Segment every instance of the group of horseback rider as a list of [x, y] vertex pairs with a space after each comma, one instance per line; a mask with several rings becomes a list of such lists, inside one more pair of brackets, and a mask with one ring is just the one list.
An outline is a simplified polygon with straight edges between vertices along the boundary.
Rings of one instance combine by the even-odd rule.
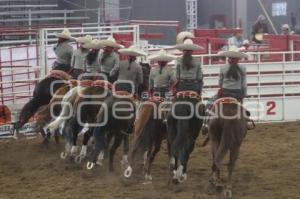
[[[133, 46], [126, 48], [119, 44], [112, 37], [105, 40], [100, 40], [94, 39], [90, 36], [81, 37], [75, 39], [80, 47], [74, 51], [69, 42], [73, 40], [70, 32], [66, 29], [61, 33], [57, 34], [58, 42], [54, 50], [57, 57], [52, 69], [61, 70], [66, 72], [70, 72], [75, 79], [81, 77], [86, 78], [95, 80], [95, 74], [101, 74], [100, 76], [105, 77], [111, 83], [117, 80], [123, 82], [129, 81], [136, 89], [143, 81], [143, 76], [142, 67], [136, 62], [136, 58], [140, 56], [146, 56], [145, 53]], [[193, 43], [194, 34], [187, 32], [181, 32], [177, 37], [175, 49], [181, 50], [183, 55], [179, 58], [162, 50], [156, 54], [148, 56], [148, 59], [152, 62], [156, 62], [158, 66], [151, 68], [149, 79], [149, 90], [150, 96], [157, 95], [164, 98], [174, 88], [176, 92], [185, 91], [192, 91], [196, 92], [201, 96], [203, 84], [203, 74], [200, 61], [192, 55], [194, 51], [201, 50], [202, 47]], [[228, 65], [221, 67], [219, 78], [219, 91], [215, 98], [228, 97], [232, 97], [242, 102], [244, 97], [247, 96], [246, 68], [238, 64], [239, 60], [247, 57], [247, 55], [234, 48], [230, 48], [229, 51], [219, 53], [220, 57], [228, 57]], [[128, 83], [118, 83], [119, 89], [129, 91], [132, 89]], [[168, 64], [176, 59], [176, 70], [173, 70]], [[118, 54], [126, 55], [128, 59], [120, 62]]]

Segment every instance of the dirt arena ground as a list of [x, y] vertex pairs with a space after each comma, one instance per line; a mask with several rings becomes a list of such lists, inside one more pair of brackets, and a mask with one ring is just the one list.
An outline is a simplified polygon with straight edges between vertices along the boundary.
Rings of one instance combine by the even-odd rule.
[[[188, 172], [188, 181], [179, 187], [171, 187], [167, 185], [168, 169], [166, 149], [160, 152], [153, 168], [153, 183], [145, 185], [140, 182], [125, 185], [120, 176], [119, 155], [116, 160], [116, 173], [108, 173], [106, 168], [99, 168], [93, 173], [88, 175], [81, 168], [59, 159], [60, 148], [52, 144], [49, 149], [42, 148], [40, 139], [29, 140], [25, 139], [7, 141], [0, 141], [0, 199], [48, 198], [59, 199], [114, 198], [165, 199], [174, 198], [178, 199], [201, 198], [207, 199], [220, 197], [207, 195], [205, 189], [210, 172], [210, 163], [209, 146], [200, 149], [201, 137], [197, 142], [197, 146], [191, 157]], [[242, 199], [296, 199], [300, 197], [300, 121], [295, 123], [267, 124], [259, 124], [257, 129], [249, 133], [242, 147], [240, 157], [234, 175], [233, 193], [235, 198]]]

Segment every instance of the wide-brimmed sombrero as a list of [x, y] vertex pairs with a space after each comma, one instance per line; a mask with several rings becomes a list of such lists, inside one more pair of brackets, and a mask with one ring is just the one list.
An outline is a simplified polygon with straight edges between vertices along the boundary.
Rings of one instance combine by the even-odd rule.
[[89, 42], [85, 43], [84, 43], [82, 47], [88, 49], [100, 49], [104, 47], [101, 43], [100, 40], [96, 39], [95, 39]]
[[222, 57], [235, 58], [240, 59], [247, 58], [248, 56], [248, 55], [242, 52], [240, 52], [240, 50], [236, 47], [230, 47], [228, 51], [219, 52], [218, 55]]
[[72, 35], [71, 37], [71, 31], [70, 33], [69, 29], [64, 29], [61, 33], [57, 33], [56, 36], [59, 38], [69, 39], [73, 39]]
[[255, 39], [258, 41], [263, 41], [264, 37], [264, 33], [258, 33], [256, 34], [255, 35]]
[[112, 37], [107, 38], [109, 39], [103, 40], [100, 41], [101, 45], [105, 46], [106, 47], [119, 48], [117, 49], [123, 48], [123, 46], [117, 43], [115, 39]]
[[176, 39], [176, 43], [177, 45], [179, 44], [183, 44], [186, 39], [191, 39], [195, 38], [194, 34], [190, 32], [184, 31], [182, 32], [181, 32], [177, 35]]
[[193, 41], [190, 39], [186, 39], [183, 44], [177, 44], [175, 47], [175, 49], [182, 50], [180, 51], [187, 50], [195, 51], [198, 50], [202, 50], [203, 48], [204, 47], [194, 44]]
[[148, 58], [150, 61], [161, 62], [169, 62], [175, 60], [177, 57], [175, 55], [169, 54], [164, 50], [160, 50], [159, 52], [148, 57]]
[[142, 51], [134, 46], [130, 46], [129, 48], [120, 49], [119, 52], [124, 55], [133, 56], [137, 57], [140, 56], [146, 56], [146, 53]]
[[88, 43], [93, 41], [91, 40], [93, 40], [91, 35], [87, 35], [84, 37], [79, 37], [75, 39], [77, 43], [83, 44]]

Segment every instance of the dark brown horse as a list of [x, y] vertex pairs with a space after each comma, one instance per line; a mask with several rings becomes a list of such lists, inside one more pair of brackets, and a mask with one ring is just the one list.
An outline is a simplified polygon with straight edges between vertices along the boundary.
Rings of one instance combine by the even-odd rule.
[[204, 106], [201, 101], [197, 93], [192, 91], [185, 91], [177, 93], [177, 94], [172, 105], [172, 111], [169, 115], [167, 123], [168, 131], [168, 143], [170, 151], [170, 182], [173, 182], [174, 184], [181, 183], [187, 179], [187, 168], [189, 157], [193, 150], [194, 150], [195, 142], [199, 134], [200, 130], [202, 126], [204, 113]]
[[[128, 154], [129, 148], [128, 137], [131, 132], [131, 130], [135, 117], [135, 103], [133, 98], [129, 97], [129, 93], [125, 91], [117, 91], [112, 95], [106, 98], [103, 105], [101, 107], [97, 116], [97, 120], [98, 126], [94, 128], [93, 136], [95, 140], [95, 146], [91, 160], [87, 162], [87, 169], [89, 170], [93, 169], [97, 165], [102, 165], [103, 156], [106, 148], [108, 148], [110, 138], [114, 138], [114, 142], [109, 149], [109, 170], [112, 171], [114, 170], [113, 162], [116, 151], [124, 140], [124, 154]], [[125, 155], [125, 160], [127, 163], [127, 155]]]
[[17, 129], [21, 128], [38, 110], [41, 107], [48, 104], [51, 100], [52, 96], [56, 91], [58, 89], [62, 86], [66, 85], [68, 83], [67, 80], [69, 80], [70, 76], [64, 72], [62, 71], [51, 71], [50, 75], [48, 76], [37, 84], [34, 90], [32, 99], [27, 103], [25, 104], [20, 113], [19, 120], [16, 124], [15, 127]]
[[[41, 132], [42, 134], [45, 138], [44, 142], [48, 142], [51, 135], [48, 133], [44, 132], [44, 127], [53, 119], [53, 115], [51, 114], [58, 115], [59, 115], [61, 110], [61, 102], [63, 98], [64, 95], [73, 88], [77, 86], [77, 81], [75, 80], [70, 80], [69, 83], [64, 85], [58, 89], [57, 89], [52, 98], [48, 104], [40, 108], [35, 115], [36, 117], [36, 130], [37, 132]], [[55, 137], [57, 144], [59, 139], [58, 134], [55, 134]]]
[[212, 175], [209, 186], [209, 191], [215, 191], [218, 186], [222, 186], [222, 182], [220, 176], [220, 170], [225, 156], [229, 151], [229, 163], [227, 164], [228, 170], [228, 177], [224, 187], [224, 194], [225, 198], [232, 198], [231, 187], [231, 183], [232, 175], [234, 168], [240, 149], [242, 142], [246, 135], [247, 131], [247, 126], [248, 116], [247, 112], [243, 107], [236, 99], [232, 98], [221, 98], [215, 102], [210, 114], [211, 116], [209, 122], [209, 137], [211, 142], [212, 150]]
[[[67, 120], [64, 126], [64, 134], [66, 137], [66, 145], [71, 145], [71, 149], [70, 153], [71, 157], [75, 156], [75, 163], [81, 163], [83, 159], [87, 157], [88, 142], [92, 134], [95, 122], [96, 122], [96, 117], [99, 110], [102, 105], [102, 103], [107, 97], [111, 95], [111, 85], [108, 81], [98, 80], [85, 85], [85, 88], [81, 90], [73, 105], [74, 110], [71, 118]], [[77, 139], [78, 135], [84, 127], [84, 124], [87, 124], [87, 130], [84, 134], [84, 136], [80, 154], [76, 157], [77, 147]]]

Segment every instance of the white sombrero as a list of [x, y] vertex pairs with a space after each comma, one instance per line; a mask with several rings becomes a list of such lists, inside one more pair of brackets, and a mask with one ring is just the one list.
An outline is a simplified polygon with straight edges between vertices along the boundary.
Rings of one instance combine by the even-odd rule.
[[231, 47], [230, 47], [228, 51], [219, 52], [218, 55], [222, 57], [236, 58], [238, 59], [247, 58], [248, 56], [248, 55], [242, 52], [240, 52], [240, 51], [237, 47], [233, 46]]
[[80, 37], [75, 39], [76, 41], [77, 42], [83, 44], [88, 43], [93, 41], [91, 40], [93, 40], [91, 35], [87, 35], [84, 37]]
[[104, 47], [101, 43], [100, 40], [95, 39], [89, 42], [85, 43], [84, 43], [82, 47], [88, 49], [100, 49]]
[[73, 37], [72, 37], [70, 32], [69, 29], [64, 29], [61, 33], [57, 33], [56, 36], [60, 38], [69, 39], [73, 39]]
[[258, 33], [256, 34], [255, 35], [255, 39], [259, 41], [263, 41], [264, 35], [264, 33]]
[[112, 37], [107, 38], [109, 39], [103, 40], [100, 41], [101, 45], [114, 48], [119, 48], [117, 49], [123, 48], [123, 46], [117, 43], [115, 39]]
[[288, 24], [283, 24], [281, 28], [283, 30], [289, 30], [290, 28]]
[[177, 57], [174, 55], [169, 54], [164, 50], [160, 50], [159, 52], [150, 56], [149, 57], [148, 59], [152, 61], [161, 62], [159, 61], [164, 62], [169, 62], [175, 60]]
[[179, 44], [175, 46], [175, 48], [182, 51], [185, 50], [189, 50], [194, 51], [203, 49], [203, 47], [195, 44], [193, 42], [191, 39], [186, 39], [183, 44]]
[[179, 44], [183, 44], [186, 39], [191, 39], [195, 38], [194, 34], [190, 33], [192, 32], [182, 31], [184, 32], [180, 32], [177, 36], [176, 38], [176, 42], [177, 46]]
[[142, 51], [134, 46], [130, 46], [129, 48], [121, 49], [119, 51], [120, 53], [125, 55], [132, 56], [136, 56], [134, 57], [141, 56], [146, 56], [146, 53]]

